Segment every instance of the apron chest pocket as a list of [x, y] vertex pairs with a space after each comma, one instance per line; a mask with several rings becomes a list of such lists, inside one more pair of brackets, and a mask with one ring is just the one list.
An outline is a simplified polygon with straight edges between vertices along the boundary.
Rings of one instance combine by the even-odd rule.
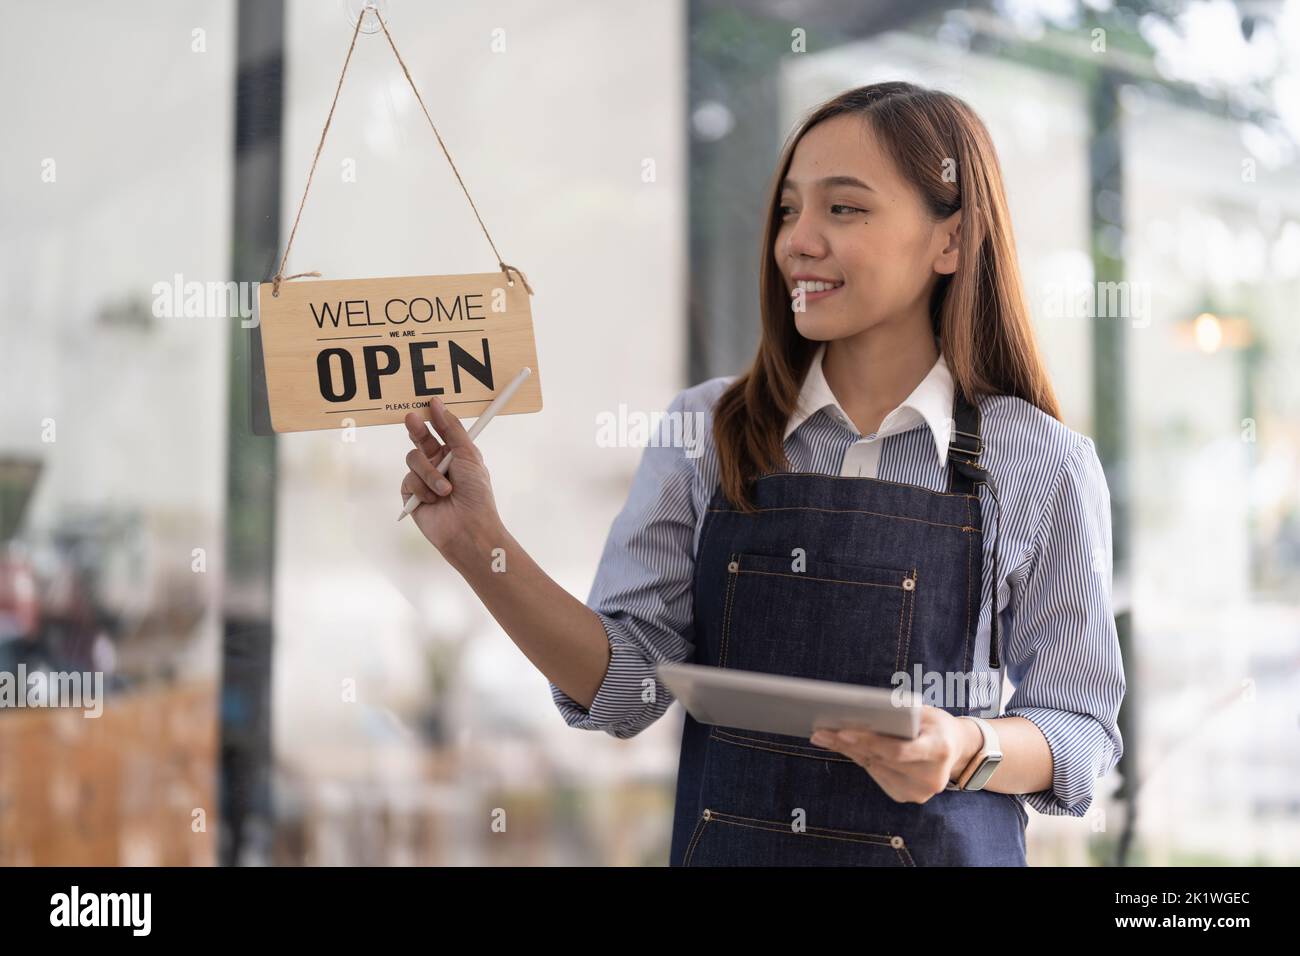
[[720, 634], [719, 667], [884, 687], [890, 687], [892, 675], [908, 667], [908, 646], [919, 586], [916, 569], [903, 569], [825, 561], [810, 557], [797, 566], [793, 557], [743, 552], [731, 555], [727, 568], [727, 583]]

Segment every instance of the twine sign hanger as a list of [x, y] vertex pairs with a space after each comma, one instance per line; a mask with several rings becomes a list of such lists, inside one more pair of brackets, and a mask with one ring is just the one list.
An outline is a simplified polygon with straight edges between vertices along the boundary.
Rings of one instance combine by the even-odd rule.
[[[271, 422], [276, 433], [401, 422], [412, 409], [429, 418], [427, 403], [435, 394], [459, 417], [476, 417], [525, 365], [534, 370], [500, 414], [536, 412], [543, 407], [529, 298], [534, 290], [521, 270], [503, 261], [433, 121], [378, 9], [367, 3], [358, 19], [284, 253], [272, 281], [259, 285], [258, 300]], [[496, 258], [501, 271], [460, 275], [394, 277], [304, 282], [291, 281], [321, 275], [318, 271], [283, 274], [362, 23], [368, 12], [375, 15]]]

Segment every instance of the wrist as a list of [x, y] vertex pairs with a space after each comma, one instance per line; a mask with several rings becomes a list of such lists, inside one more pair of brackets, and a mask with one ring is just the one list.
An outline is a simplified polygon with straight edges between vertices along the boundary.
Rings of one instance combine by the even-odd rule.
[[468, 527], [442, 552], [448, 563], [467, 580], [475, 571], [490, 569], [494, 549], [507, 549], [511, 540], [509, 532], [499, 519], [495, 519]]
[[957, 758], [950, 770], [949, 782], [956, 783], [962, 774], [982, 748], [983, 744], [983, 736], [979, 727], [975, 721], [956, 717], [954, 721], [959, 732], [958, 737], [959, 742]]

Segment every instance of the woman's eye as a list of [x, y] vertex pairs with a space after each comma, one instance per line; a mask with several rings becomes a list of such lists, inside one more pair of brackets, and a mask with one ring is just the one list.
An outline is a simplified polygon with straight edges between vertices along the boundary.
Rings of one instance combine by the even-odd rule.
[[[866, 214], [865, 210], [845, 204], [833, 204], [829, 207], [833, 215], [841, 214], [837, 211], [846, 211], [853, 214]], [[782, 205], [777, 208], [782, 219], [783, 219], [796, 212], [792, 206]]]

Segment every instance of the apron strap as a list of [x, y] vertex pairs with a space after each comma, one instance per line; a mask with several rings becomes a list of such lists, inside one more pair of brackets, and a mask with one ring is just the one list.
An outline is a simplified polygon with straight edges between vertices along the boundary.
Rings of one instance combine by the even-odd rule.
[[961, 463], [977, 464], [983, 449], [980, 412], [958, 388], [954, 393], [953, 418], [954, 425], [948, 448], [948, 460], [950, 464], [950, 491], [963, 494], [975, 494], [975, 484], [982, 480], [981, 476], [960, 467]]
[[1002, 520], [997, 486], [990, 472], [978, 464], [983, 448], [979, 409], [966, 398], [961, 389], [956, 388], [953, 413], [954, 428], [948, 448], [948, 461], [950, 468], [950, 490], [955, 493], [976, 494], [976, 485], [984, 484], [993, 498], [997, 517], [992, 551], [991, 600], [991, 634], [989, 652], [989, 667], [994, 671], [1001, 667], [1000, 652], [999, 617], [996, 598], [998, 579], [998, 541]]

